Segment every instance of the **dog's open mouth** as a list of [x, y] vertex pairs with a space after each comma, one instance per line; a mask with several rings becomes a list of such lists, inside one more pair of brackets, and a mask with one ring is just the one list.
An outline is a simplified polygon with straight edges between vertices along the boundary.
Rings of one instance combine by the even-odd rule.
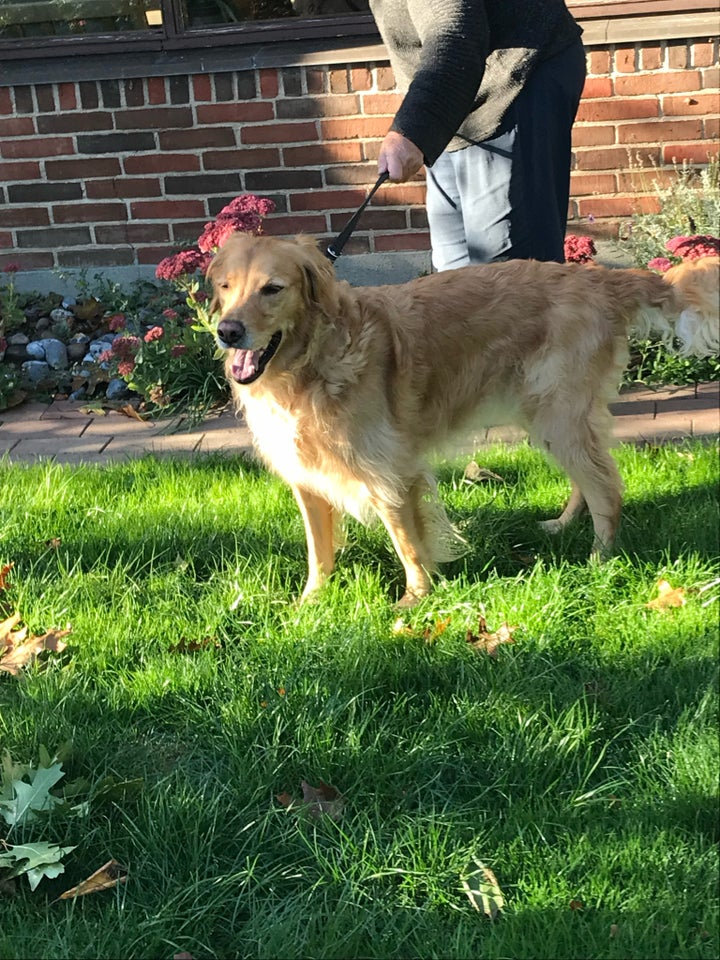
[[273, 336], [265, 349], [257, 350], [235, 349], [231, 369], [233, 379], [240, 384], [247, 385], [258, 379], [263, 373], [268, 363], [277, 351], [282, 338], [282, 333], [278, 330]]

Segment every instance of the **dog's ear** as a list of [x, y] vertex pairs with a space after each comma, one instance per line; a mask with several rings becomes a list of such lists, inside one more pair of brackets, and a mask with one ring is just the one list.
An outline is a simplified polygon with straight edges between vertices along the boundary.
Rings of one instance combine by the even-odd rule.
[[336, 278], [331, 262], [321, 252], [316, 241], [312, 238], [305, 235], [298, 235], [294, 239], [299, 255], [299, 260], [305, 280], [304, 291], [308, 303], [319, 307], [328, 313], [332, 312], [336, 302], [335, 286]]
[[220, 301], [215, 288], [214, 277], [217, 271], [218, 259], [218, 253], [210, 260], [205, 272], [205, 278], [211, 283], [213, 294], [208, 307], [209, 317], [220, 310]]

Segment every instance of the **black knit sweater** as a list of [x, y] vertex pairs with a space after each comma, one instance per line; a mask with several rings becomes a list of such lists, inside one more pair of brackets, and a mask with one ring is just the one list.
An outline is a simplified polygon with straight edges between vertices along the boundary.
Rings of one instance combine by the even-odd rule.
[[391, 61], [399, 86], [408, 91], [391, 127], [420, 147], [430, 166], [444, 149], [454, 149], [492, 137], [536, 63], [551, 56], [578, 40], [582, 31], [567, 9], [564, 0], [370, 0], [370, 5]]

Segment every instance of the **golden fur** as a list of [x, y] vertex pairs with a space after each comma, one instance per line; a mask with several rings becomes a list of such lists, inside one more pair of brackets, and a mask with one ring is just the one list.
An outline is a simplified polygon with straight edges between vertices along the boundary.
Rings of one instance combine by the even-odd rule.
[[228, 352], [226, 370], [263, 460], [292, 487], [306, 526], [309, 574], [303, 597], [315, 591], [334, 568], [336, 516], [345, 511], [365, 520], [375, 513], [383, 521], [406, 571], [406, 592], [400, 603], [408, 605], [429, 592], [434, 565], [457, 554], [462, 542], [444, 514], [426, 458], [431, 451], [446, 447], [454, 434], [481, 425], [517, 424], [564, 468], [573, 483], [569, 503], [558, 519], [546, 522], [546, 529], [559, 530], [588, 506], [594, 524], [594, 551], [610, 549], [619, 523], [622, 483], [608, 449], [612, 426], [608, 408], [626, 362], [628, 330], [644, 336], [653, 328], [671, 345], [682, 314], [683, 352], [705, 354], [718, 347], [717, 316], [706, 316], [695, 294], [695, 275], [717, 278], [717, 271], [690, 265], [674, 287], [653, 272], [522, 261], [473, 266], [419, 278], [403, 285], [359, 288], [337, 281], [332, 266], [310, 239], [283, 240], [234, 234], [216, 255], [209, 270], [219, 310], [218, 341]]

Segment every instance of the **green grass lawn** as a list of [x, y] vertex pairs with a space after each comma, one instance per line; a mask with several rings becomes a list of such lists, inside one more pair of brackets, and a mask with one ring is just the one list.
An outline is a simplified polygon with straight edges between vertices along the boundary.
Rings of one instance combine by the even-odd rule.
[[[382, 530], [351, 525], [335, 576], [316, 605], [296, 606], [306, 570], [302, 525], [288, 489], [245, 459], [141, 460], [104, 469], [0, 465], [0, 564], [14, 562], [5, 599], [34, 633], [72, 624], [68, 650], [18, 677], [0, 673], [0, 748], [24, 764], [68, 741], [65, 781], [142, 780], [141, 791], [90, 805], [85, 816], [49, 815], [11, 834], [8, 843], [47, 841], [71, 847], [63, 876], [43, 880], [33, 893], [23, 876], [13, 897], [0, 898], [0, 958], [169, 958], [183, 950], [199, 958], [716, 958], [718, 954], [718, 447], [689, 442], [680, 446], [616, 451], [628, 490], [617, 555], [605, 565], [588, 564], [591, 530], [584, 520], [555, 540], [540, 532], [535, 521], [551, 516], [568, 492], [565, 480], [528, 446], [492, 447], [480, 462], [505, 480], [472, 485], [462, 482], [463, 462], [441, 466], [441, 492], [472, 547], [465, 559], [445, 567], [435, 593], [403, 619], [408, 630], [394, 631], [403, 572]], [[460, 883], [475, 858], [493, 869], [507, 904], [494, 922], [475, 912]], [[313, 818], [276, 800], [284, 792], [301, 797], [300, 781], [331, 783], [345, 798], [340, 818]], [[128, 868], [127, 884], [73, 901], [52, 902], [112, 857]], [[482, 612], [491, 631], [510, 623], [516, 639], [491, 657], [465, 642]], [[661, 576], [685, 591], [686, 605], [662, 611], [647, 608]], [[195, 642], [203, 648], [192, 654], [176, 648]]]

